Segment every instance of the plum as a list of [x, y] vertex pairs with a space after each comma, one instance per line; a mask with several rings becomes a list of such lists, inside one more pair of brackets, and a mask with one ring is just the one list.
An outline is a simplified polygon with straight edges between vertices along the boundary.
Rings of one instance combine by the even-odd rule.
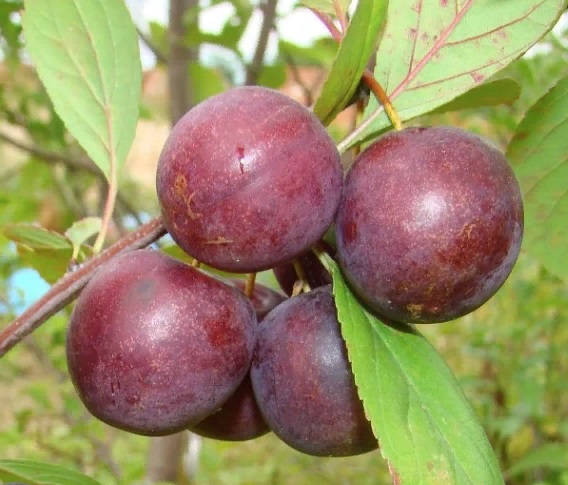
[[339, 203], [343, 175], [338, 152], [333, 142], [315, 115], [295, 101], [276, 91], [261, 87], [239, 87], [209, 98], [185, 114], [173, 128], [160, 155], [157, 171], [157, 191], [165, 226], [178, 245], [191, 256], [215, 268], [235, 273], [260, 271], [290, 260], [316, 243], [331, 225]]
[[[232, 441], [244, 441], [256, 438], [270, 432], [269, 427], [265, 422], [255, 400], [249, 373], [232, 396], [222, 405], [221, 409], [190, 429], [194, 432], [205, 437], [221, 440]], [[256, 283], [251, 299], [259, 324], [266, 314], [280, 303], [285, 300], [284, 296], [263, 285]], [[244, 292], [245, 283], [241, 278], [232, 282]]]
[[249, 369], [256, 337], [256, 318], [251, 304], [239, 290], [179, 261], [153, 250], [140, 250], [118, 256], [98, 271], [82, 292], [71, 317], [66, 344], [68, 367], [73, 384], [86, 407], [95, 417], [112, 426], [141, 435], [165, 435], [179, 431], [202, 420], [217, 410], [233, 393], [244, 379]]
[[306, 454], [317, 456], [349, 456], [367, 452], [376, 448], [377, 444], [357, 393], [344, 341], [341, 336], [330, 286], [327, 285], [289, 299], [270, 312], [259, 327], [258, 337], [250, 372], [254, 393], [261, 412], [272, 431], [291, 447]]
[[485, 303], [502, 285], [510, 273], [519, 253], [523, 232], [523, 207], [519, 185], [505, 157], [495, 148], [477, 136], [457, 128], [443, 127], [414, 127], [384, 135], [359, 155], [347, 175], [341, 204], [336, 219], [336, 237], [339, 262], [348, 281], [354, 290], [369, 307], [380, 316], [403, 322], [426, 323], [444, 322], [465, 315]]

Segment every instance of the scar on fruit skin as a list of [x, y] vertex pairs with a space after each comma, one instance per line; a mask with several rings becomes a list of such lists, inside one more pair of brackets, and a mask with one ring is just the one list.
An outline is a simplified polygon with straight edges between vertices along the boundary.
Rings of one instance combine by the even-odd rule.
[[195, 191], [187, 196], [187, 181], [184, 175], [178, 174], [175, 179], [173, 189], [174, 196], [178, 197], [183, 200], [186, 206], [188, 216], [193, 220], [194, 220], [202, 216], [202, 214], [194, 212], [191, 207], [192, 200], [196, 193]]
[[471, 238], [471, 234], [476, 225], [477, 224], [469, 223], [471, 224], [466, 223], [462, 228], [459, 233], [458, 237], [462, 237], [462, 236], [465, 232], [465, 236], [468, 240], [469, 239]]
[[413, 317], [419, 317], [421, 312], [425, 305], [421, 304], [415, 304], [411, 303], [406, 306], [407, 310], [410, 312]]
[[234, 241], [221, 236], [217, 236], [217, 238], [213, 240], [209, 241], [206, 241], [205, 244], [214, 245], [218, 245], [231, 243]]

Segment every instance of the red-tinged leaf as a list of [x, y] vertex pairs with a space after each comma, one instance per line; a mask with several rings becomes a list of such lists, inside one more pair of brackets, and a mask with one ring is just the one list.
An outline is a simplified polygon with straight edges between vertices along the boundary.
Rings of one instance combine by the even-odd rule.
[[[566, 7], [566, 0], [398, 0], [389, 4], [387, 25], [377, 55], [376, 79], [381, 83], [402, 120], [407, 120], [428, 112], [446, 103], [481, 83], [519, 57], [546, 34], [550, 30]], [[339, 146], [342, 150], [370, 138], [391, 124], [382, 109], [373, 98], [366, 109], [363, 124]]]

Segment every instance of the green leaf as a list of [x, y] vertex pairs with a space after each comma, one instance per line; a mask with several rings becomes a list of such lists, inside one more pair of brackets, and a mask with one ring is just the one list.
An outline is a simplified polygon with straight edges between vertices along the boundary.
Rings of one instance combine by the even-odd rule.
[[62, 235], [35, 225], [23, 223], [5, 225], [2, 231], [3, 235], [17, 244], [18, 256], [29, 266], [37, 270], [40, 275], [46, 282], [53, 284], [68, 271], [70, 263], [73, 257], [79, 263], [92, 256], [93, 252], [90, 247], [78, 242], [81, 237], [81, 230], [84, 237], [93, 228], [85, 227], [90, 223], [95, 225], [95, 221], [88, 221], [95, 218], [89, 218], [79, 221], [72, 226], [71, 237], [78, 239], [75, 245], [66, 237]]
[[523, 192], [525, 215], [525, 231], [523, 247], [543, 264], [548, 270], [568, 281], [568, 234], [565, 229], [568, 218], [568, 188], [566, 182], [568, 178], [568, 139], [566, 135], [568, 128], [568, 78], [564, 78], [545, 95], [532, 106], [518, 127], [515, 135], [508, 148], [507, 155], [519, 180]]
[[141, 89], [141, 69], [137, 35], [128, 11], [123, 1], [87, 0], [24, 0], [25, 9], [22, 21], [28, 52], [36, 64], [37, 72], [49, 95], [56, 111], [72, 134], [106, 176], [110, 179], [124, 161], [132, 143], [138, 116], [138, 108]]
[[191, 83], [192, 85], [192, 98], [195, 103], [198, 103], [208, 98], [225, 90], [227, 87], [222, 75], [217, 69], [204, 66], [197, 62], [192, 62], [189, 67]]
[[549, 443], [528, 452], [522, 459], [518, 461], [506, 471], [506, 477], [512, 477], [539, 468], [543, 468], [561, 470], [568, 470], [568, 445], [559, 443]]
[[71, 247], [64, 249], [45, 249], [39, 248], [33, 249], [28, 246], [18, 244], [17, 249], [18, 255], [27, 266], [34, 268], [47, 283], [53, 284], [68, 271], [70, 261], [72, 260], [73, 251]]
[[44, 228], [30, 224], [24, 223], [6, 224], [2, 231], [5, 237], [17, 243], [36, 249], [45, 249], [60, 250], [71, 249], [72, 245], [68, 239], [62, 235]]
[[457, 484], [490, 485], [503, 483], [497, 460], [482, 428], [450, 369], [428, 341], [412, 327], [406, 325], [390, 326], [383, 323], [364, 308], [353, 295], [343, 278], [340, 270], [331, 258], [324, 256], [327, 265], [331, 270], [333, 278], [333, 289], [338, 315], [359, 393], [379, 444], [383, 457], [387, 460], [394, 483], [421, 485]]
[[102, 224], [101, 218], [97, 217], [87, 217], [73, 223], [65, 232], [65, 236], [70, 240], [74, 248], [80, 246], [87, 240], [100, 232]]
[[371, 56], [376, 49], [386, 18], [388, 0], [360, 0], [354, 15], [347, 29], [330, 72], [322, 88], [321, 94], [314, 105], [314, 112], [324, 124], [329, 124], [344, 107], [351, 98], [360, 81], [361, 76], [366, 67]]
[[476, 87], [461, 95], [449, 102], [435, 109], [431, 114], [437, 114], [466, 109], [474, 109], [487, 106], [494, 106], [503, 104], [511, 106], [519, 97], [521, 92], [521, 87], [518, 83], [511, 79], [498, 79], [500, 80], [491, 81]]
[[0, 460], [0, 479], [3, 483], [6, 481], [21, 481], [28, 485], [100, 485], [100, 483], [80, 473], [62, 466], [25, 460]]
[[257, 80], [257, 84], [263, 86], [275, 89], [279, 88], [285, 83], [286, 79], [286, 64], [283, 62], [277, 62], [270, 65], [263, 65], [260, 72]]
[[[540, 39], [555, 23], [566, 6], [566, 0], [439, 0], [431, 4], [421, 0], [397, 0], [389, 3], [388, 22], [377, 53], [376, 79], [381, 83], [402, 120], [407, 120], [428, 112], [446, 103], [484, 81], [519, 57]], [[358, 130], [343, 142], [343, 149], [370, 138], [391, 124], [386, 115], [375, 99], [371, 98], [362, 123]]]

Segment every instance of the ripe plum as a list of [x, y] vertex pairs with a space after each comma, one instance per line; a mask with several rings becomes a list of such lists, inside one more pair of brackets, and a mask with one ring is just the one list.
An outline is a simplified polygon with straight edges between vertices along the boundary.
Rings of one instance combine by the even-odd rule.
[[[270, 431], [262, 416], [254, 397], [249, 373], [232, 396], [222, 405], [221, 409], [190, 429], [200, 435], [214, 439], [230, 441], [243, 441], [256, 438]], [[263, 285], [256, 283], [251, 299], [259, 323], [269, 311], [285, 300], [284, 296]], [[241, 278], [233, 281], [237, 287], [244, 291], [245, 284]]]
[[459, 129], [446, 127], [424, 127], [392, 132], [380, 138], [357, 157], [346, 178], [342, 201], [336, 220], [338, 257], [345, 275], [355, 291], [377, 314], [399, 321], [421, 323], [443, 322], [465, 315], [485, 303], [502, 285], [510, 273], [519, 253], [523, 231], [523, 209], [520, 189], [512, 170], [501, 153], [477, 136]]
[[289, 299], [278, 306], [266, 316], [259, 328], [258, 338], [250, 373], [256, 400], [266, 421], [274, 433], [290, 446], [304, 453], [317, 456], [346, 456], [360, 454], [376, 448], [377, 444], [357, 393], [344, 342], [341, 336], [330, 286], [328, 285]]
[[73, 312], [67, 336], [67, 356], [69, 372], [81, 400], [93, 415], [106, 423], [121, 429], [144, 435], [163, 435], [176, 432], [200, 421], [217, 410], [239, 386], [249, 369], [256, 336], [256, 320], [252, 306], [239, 290], [211, 277], [196, 269], [156, 251], [141, 250], [121, 255], [99, 270], [83, 291]]
[[240, 87], [211, 97], [189, 111], [174, 127], [161, 153], [157, 170], [157, 191], [165, 226], [173, 238], [187, 253], [213, 267], [232, 272], [251, 272], [271, 268], [292, 258], [306, 250], [321, 238], [332, 222], [338, 206], [342, 181], [342, 171], [339, 155], [333, 142], [315, 115], [295, 101], [276, 91], [260, 87]]

